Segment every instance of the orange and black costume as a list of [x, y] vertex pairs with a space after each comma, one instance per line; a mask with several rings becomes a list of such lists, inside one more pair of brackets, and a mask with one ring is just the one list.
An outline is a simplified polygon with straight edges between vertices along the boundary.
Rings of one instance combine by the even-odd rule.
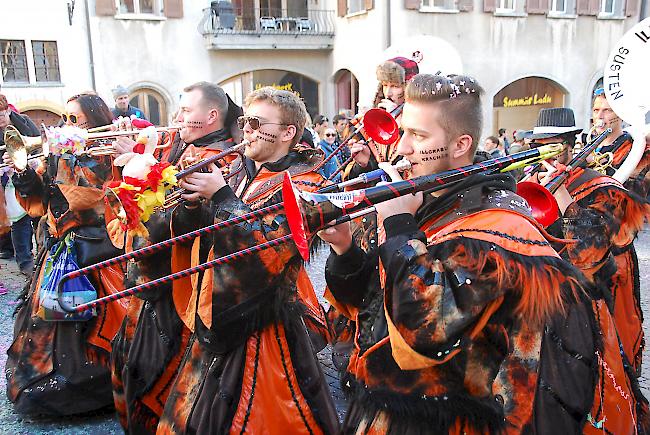
[[[111, 362], [114, 399], [120, 422], [126, 433], [140, 434], [155, 433], [168, 395], [177, 373], [191, 333], [176, 311], [172, 294], [172, 285], [168, 284], [147, 292], [132, 297], [126, 317], [113, 343]], [[225, 130], [218, 130], [194, 141], [190, 146], [181, 141], [173, 146], [165, 159], [173, 165], [177, 165], [189, 154], [203, 159], [219, 153], [233, 144], [230, 133]], [[125, 284], [126, 288], [150, 281], [172, 273], [172, 248], [129, 264]], [[127, 250], [134, 250], [171, 238], [171, 209], [155, 212], [146, 224], [149, 234], [147, 238], [137, 236], [127, 240]], [[174, 273], [180, 267], [174, 267]]]
[[[646, 143], [646, 148], [642, 157], [636, 168], [629, 177], [623, 184], [626, 189], [646, 199], [650, 200], [650, 147]], [[600, 152], [605, 153], [611, 151], [613, 152], [613, 160], [611, 166], [607, 168], [606, 174], [612, 176], [617, 168], [618, 169], [627, 157], [632, 147], [633, 139], [629, 133], [625, 132], [610, 145], [604, 146]]]
[[[60, 156], [49, 155], [44, 174], [39, 174], [30, 169], [14, 177], [14, 184], [26, 209], [35, 210], [39, 204], [46, 213], [49, 228], [44, 247], [38, 255], [36, 268], [17, 315], [14, 327], [14, 341], [9, 349], [6, 368], [8, 397], [18, 412], [54, 415], [67, 415], [89, 411], [112, 405], [109, 362], [110, 343], [123, 320], [127, 302], [123, 301], [98, 308], [97, 316], [86, 322], [59, 321], [45, 321], [35, 315], [39, 306], [39, 294], [45, 263], [53, 246], [61, 242], [69, 234], [73, 232], [79, 267], [120, 254], [108, 241], [104, 218], [103, 185], [113, 177], [112, 161], [109, 156], [96, 158], [64, 154]], [[88, 276], [100, 297], [122, 289], [123, 271], [118, 265]], [[85, 260], [81, 257], [82, 248], [93, 253], [96, 258]]]
[[568, 246], [567, 253], [568, 259], [581, 270], [603, 293], [608, 305], [619, 335], [624, 353], [635, 372], [640, 373], [644, 340], [642, 325], [643, 315], [640, 304], [640, 289], [638, 261], [633, 242], [637, 233], [650, 218], [650, 204], [642, 198], [625, 188], [615, 180], [592, 170], [588, 169], [573, 178], [567, 188], [575, 202], [568, 207], [564, 215], [563, 223], [564, 233], [567, 238], [578, 239], [578, 243]]
[[[579, 293], [579, 273], [556, 253], [537, 224], [530, 216], [525, 201], [511, 192], [515, 186], [503, 176], [475, 177], [437, 199], [428, 196], [414, 217], [406, 213], [390, 217], [384, 221], [386, 240], [377, 250], [365, 253], [355, 245], [344, 255], [331, 254], [326, 265], [326, 278], [337, 308], [356, 320], [354, 349], [343, 385], [350, 396], [351, 404], [343, 428], [344, 433], [409, 434], [431, 433], [519, 433], [533, 430], [537, 424], [534, 417], [535, 388], [540, 379], [538, 375], [545, 325], [551, 318], [571, 309]], [[381, 286], [367, 286], [379, 265]], [[588, 387], [582, 411], [586, 416], [593, 393]]]
[[[187, 310], [193, 317], [186, 316], [194, 331], [158, 428], [159, 433], [317, 433], [333, 434], [338, 432], [338, 421], [329, 390], [319, 366], [308, 331], [310, 320], [320, 318], [317, 322], [323, 324], [324, 319], [299, 255], [293, 245], [288, 243], [207, 271], [189, 299]], [[289, 171], [299, 187], [315, 187], [323, 180], [312, 169], [322, 158], [322, 154], [313, 150], [291, 152], [279, 161], [262, 165], [256, 172], [252, 161], [244, 160], [255, 175], [234, 188], [224, 187], [212, 197], [210, 217], [216, 223], [281, 200], [280, 188], [283, 171]], [[213, 234], [208, 260], [287, 234], [289, 230], [283, 213], [275, 213], [249, 223], [241, 224]], [[193, 229], [197, 222], [196, 211], [179, 208], [174, 214], [173, 227], [175, 232], [185, 232]]]

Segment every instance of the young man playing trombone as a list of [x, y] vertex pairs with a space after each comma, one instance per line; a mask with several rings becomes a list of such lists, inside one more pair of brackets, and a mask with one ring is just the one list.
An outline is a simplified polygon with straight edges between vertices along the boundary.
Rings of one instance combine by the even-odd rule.
[[[158, 430], [162, 433], [338, 433], [338, 421], [328, 387], [322, 374], [311, 343], [308, 329], [317, 329], [324, 319], [298, 252], [292, 244], [284, 244], [206, 271], [195, 283], [186, 311], [194, 332], [168, 400]], [[320, 152], [296, 147], [306, 120], [306, 110], [303, 102], [291, 92], [266, 87], [252, 92], [245, 100], [245, 115], [238, 120], [247, 141], [244, 164], [252, 174], [240, 183], [228, 187], [218, 167], [212, 166], [210, 173], [197, 173], [187, 177], [180, 186], [192, 192], [183, 196], [187, 201], [207, 200], [206, 206], [182, 205], [175, 210], [173, 230], [179, 234], [192, 230], [202, 223], [216, 223], [281, 200], [280, 190], [284, 173], [288, 171], [301, 188], [314, 189], [323, 180], [315, 170], [322, 157]], [[209, 260], [252, 246], [289, 233], [285, 213], [272, 213], [260, 219], [231, 227], [204, 238], [210, 241]]]
[[[366, 253], [354, 244], [347, 224], [320, 232], [321, 238], [331, 243], [332, 251], [325, 270], [328, 286], [340, 311], [357, 319], [354, 347], [344, 382], [352, 399], [342, 430], [346, 433], [487, 433], [532, 431], [535, 424], [533, 410], [545, 322], [565, 309], [572, 295], [579, 290], [577, 272], [558, 256], [529, 212], [525, 202], [513, 192], [514, 186], [507, 176], [478, 174], [439, 193], [407, 195], [376, 205], [382, 238], [379, 248]], [[421, 74], [408, 83], [402, 121], [404, 133], [396, 151], [412, 163], [410, 179], [472, 164], [482, 126], [481, 87], [469, 76], [445, 77]], [[368, 281], [379, 279], [379, 291], [372, 292]], [[386, 167], [394, 180], [401, 179], [397, 172]]]
[[[111, 356], [113, 395], [120, 422], [126, 432], [140, 434], [155, 433], [164, 404], [191, 334], [182, 317], [187, 302], [180, 290], [178, 299], [172, 296], [172, 285], [167, 284], [158, 289], [132, 297], [126, 318], [113, 342], [113, 350]], [[241, 110], [219, 86], [206, 82], [199, 82], [185, 88], [176, 120], [180, 127], [180, 139], [164, 155], [168, 162], [179, 167], [219, 153], [233, 145], [230, 129], [231, 120], [241, 114]], [[129, 262], [125, 284], [126, 288], [164, 276], [189, 265], [191, 246], [181, 245], [135, 262]], [[170, 238], [171, 204], [165, 209], [155, 212], [145, 225], [149, 233], [146, 237], [126, 234], [126, 244], [129, 251], [141, 248]], [[135, 144], [131, 139], [119, 138], [114, 146], [121, 152], [130, 152]], [[109, 227], [114, 230], [113, 238], [125, 240], [115, 220]], [[191, 286], [190, 279], [174, 284], [181, 288]], [[204, 242], [203, 259], [207, 256], [208, 246]], [[183, 309], [175, 308], [177, 302]]]

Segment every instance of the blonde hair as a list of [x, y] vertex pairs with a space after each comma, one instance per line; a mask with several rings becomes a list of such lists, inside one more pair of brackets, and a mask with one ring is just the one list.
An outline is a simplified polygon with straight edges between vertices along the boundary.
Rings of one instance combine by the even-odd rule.
[[480, 98], [484, 91], [480, 85], [472, 77], [461, 75], [454, 75], [446, 76], [427, 74], [418, 74], [408, 83], [405, 93], [405, 101], [413, 103], [431, 103], [440, 106], [438, 122], [445, 132], [448, 141], [465, 134], [472, 136], [472, 153], [474, 153], [478, 145], [482, 127], [482, 111]]
[[303, 134], [307, 117], [307, 111], [303, 101], [292, 92], [284, 90], [279, 90], [268, 86], [257, 89], [249, 94], [248, 94], [244, 102], [244, 106], [249, 107], [252, 103], [265, 102], [272, 104], [280, 109], [280, 120], [283, 124], [290, 125], [294, 125], [296, 129], [296, 133], [291, 143], [292, 146], [298, 143]]

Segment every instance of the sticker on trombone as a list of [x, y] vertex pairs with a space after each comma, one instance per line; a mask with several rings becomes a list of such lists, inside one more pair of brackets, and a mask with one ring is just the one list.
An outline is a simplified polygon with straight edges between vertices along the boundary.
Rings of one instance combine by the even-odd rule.
[[364, 193], [358, 190], [353, 191], [345, 192], [327, 194], [326, 196], [329, 201], [334, 205], [339, 208], [343, 209], [347, 209], [355, 206], [361, 203], [364, 198]]

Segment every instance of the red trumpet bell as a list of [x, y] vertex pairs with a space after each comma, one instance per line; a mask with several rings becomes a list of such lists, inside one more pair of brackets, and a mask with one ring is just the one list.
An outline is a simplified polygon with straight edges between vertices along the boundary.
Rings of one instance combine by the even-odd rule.
[[532, 182], [519, 182], [517, 185], [517, 194], [527, 201], [531, 208], [533, 217], [542, 225], [546, 228], [557, 220], [560, 215], [556, 199], [551, 192], [539, 184]]
[[376, 142], [384, 145], [388, 145], [396, 142], [399, 138], [399, 128], [393, 116], [385, 110], [376, 108], [372, 108], [364, 114], [363, 123], [365, 132]]

